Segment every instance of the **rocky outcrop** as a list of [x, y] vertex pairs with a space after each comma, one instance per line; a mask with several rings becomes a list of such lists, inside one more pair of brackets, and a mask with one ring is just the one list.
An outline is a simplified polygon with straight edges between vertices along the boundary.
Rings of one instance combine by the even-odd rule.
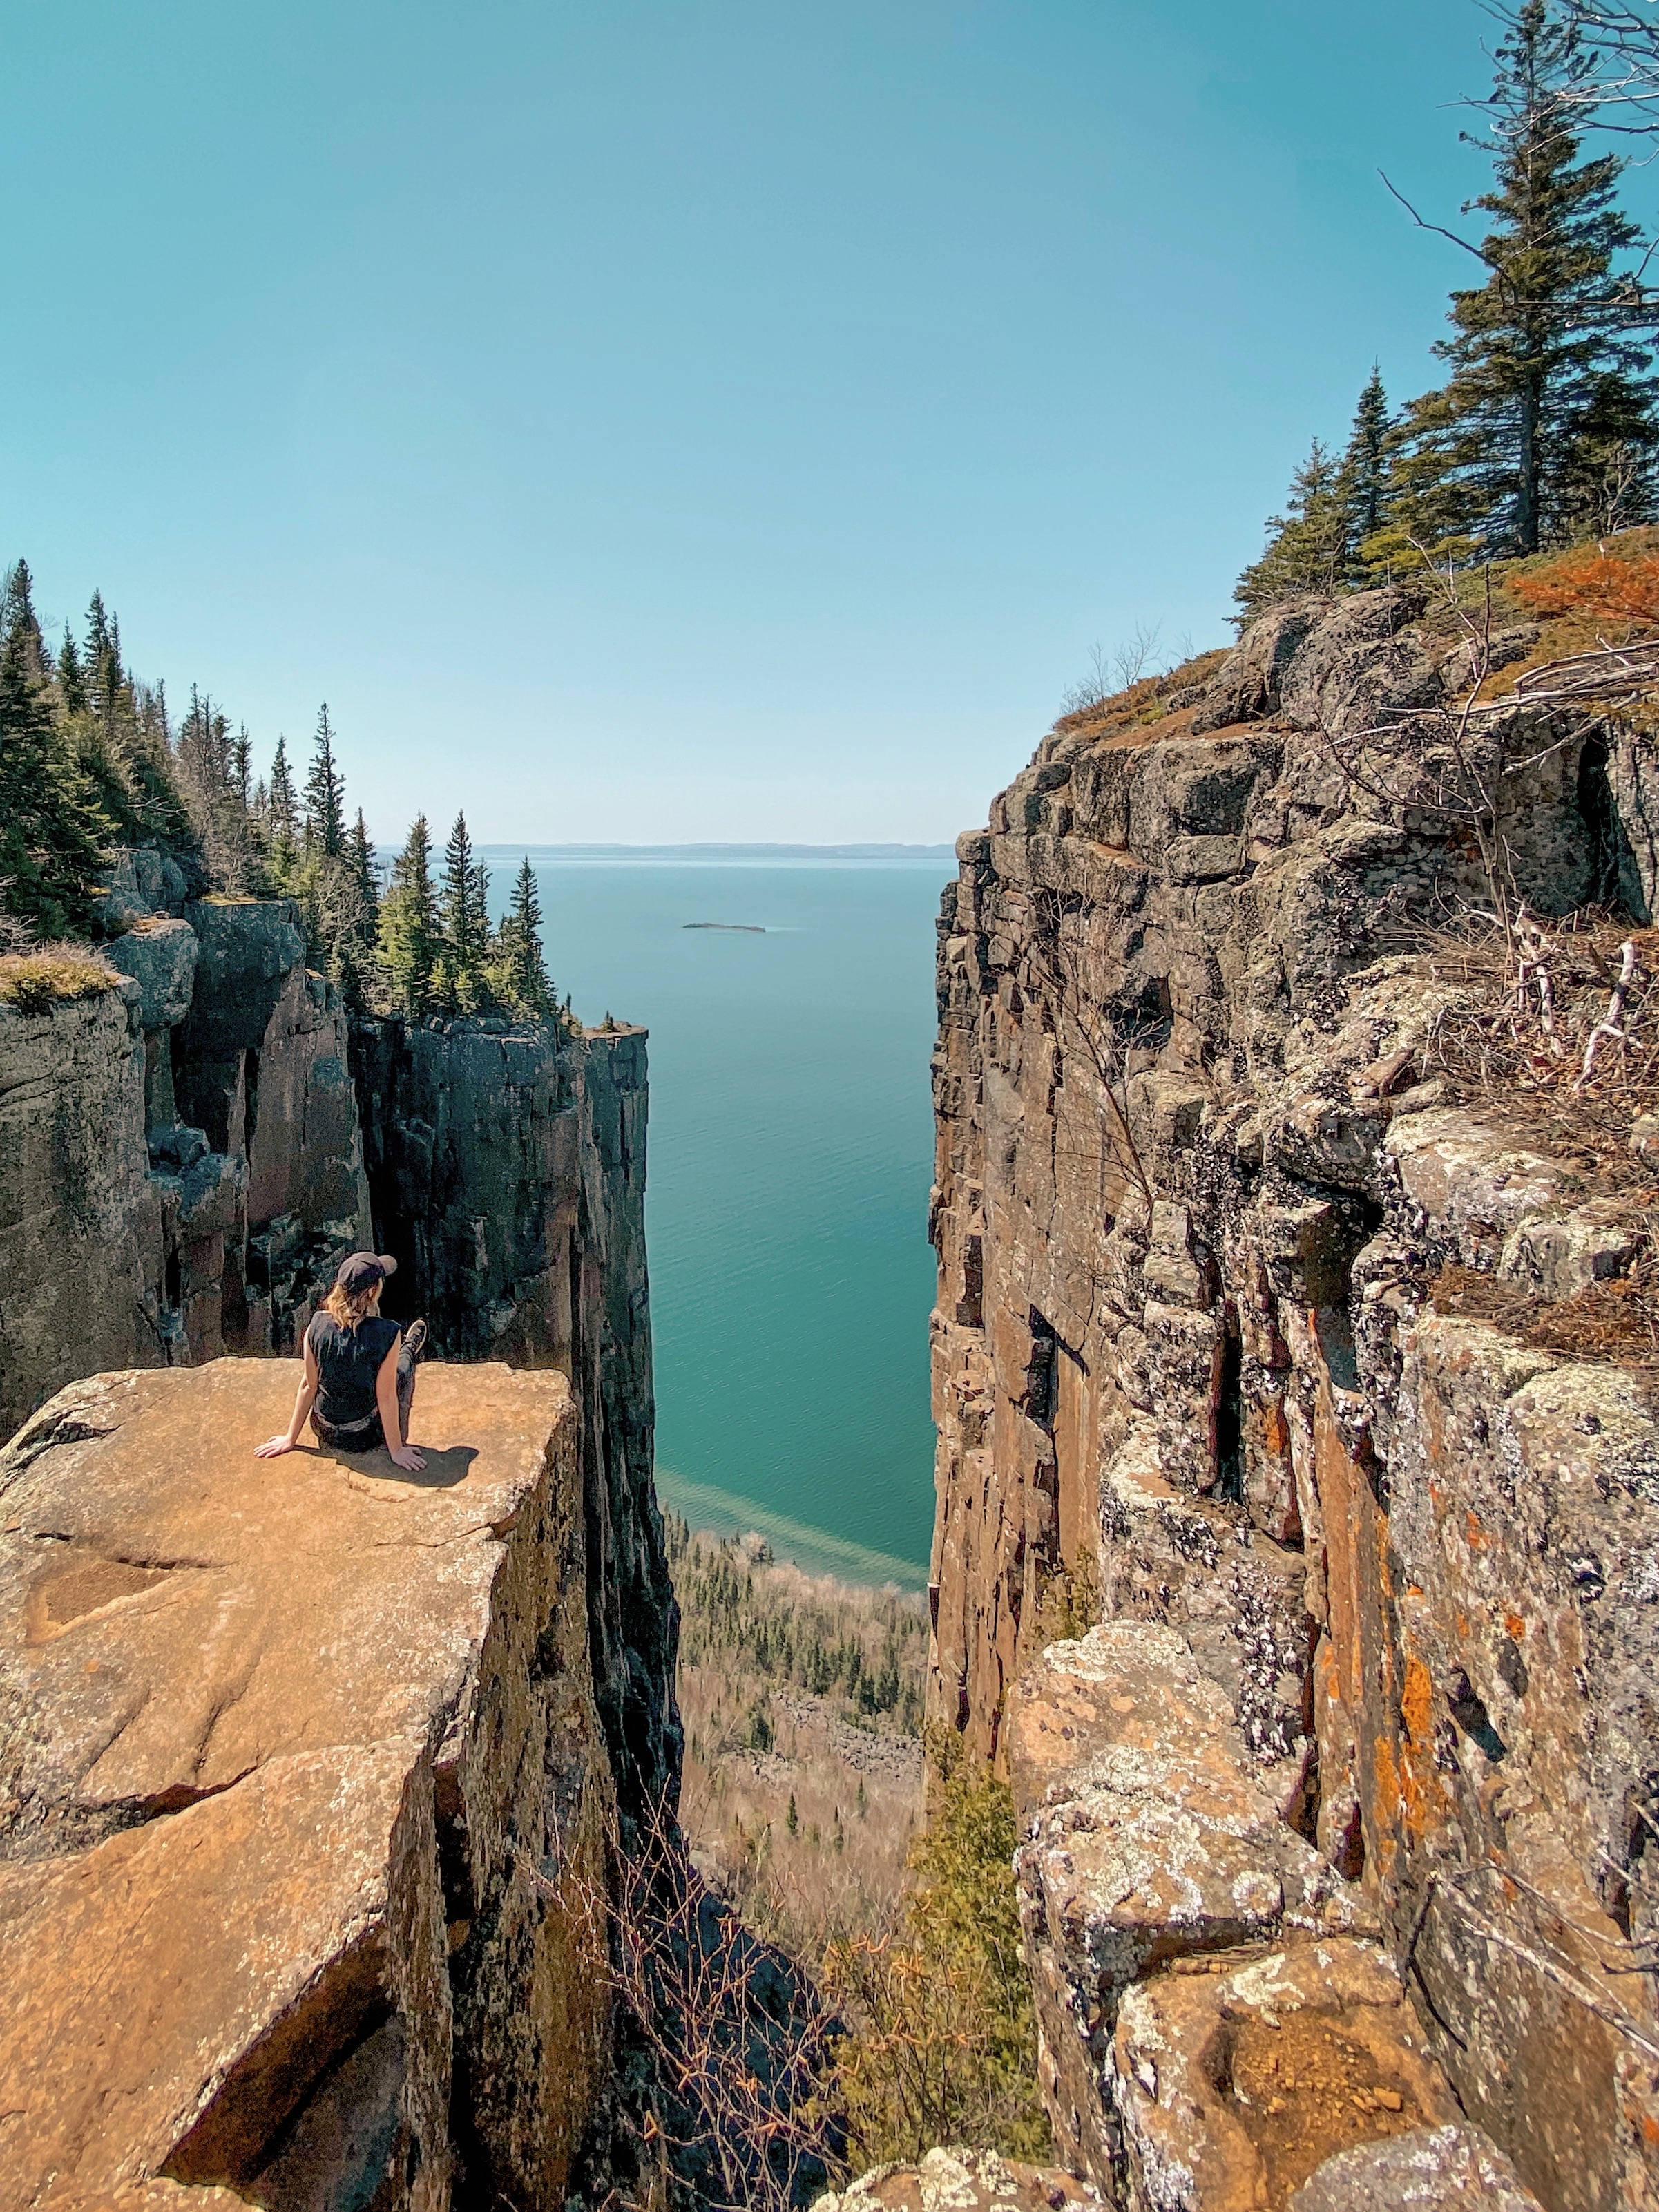
[[[1487, 1324], [1435, 1311], [1429, 1285], [1449, 1264], [1552, 1302], [1618, 1277], [1638, 1249], [1633, 1209], [1509, 1109], [1453, 1099], [1428, 1064], [1424, 1039], [1452, 987], [1428, 981], [1411, 936], [1480, 882], [1468, 832], [1441, 814], [1386, 805], [1343, 776], [1330, 740], [1441, 696], [1456, 659], [1414, 601], [1383, 592], [1266, 617], [1182, 712], [1073, 716], [969, 837], [940, 922], [934, 1389], [939, 1440], [931, 1711], [1012, 1777], [1023, 1824], [1020, 1883], [1056, 2136], [1079, 2168], [1135, 2205], [1365, 2202], [1329, 2193], [1360, 2148], [1332, 2137], [1330, 2174], [1292, 2178], [1215, 2040], [1244, 2036], [1239, 1973], [1291, 1978], [1302, 2014], [1347, 2039], [1370, 2134], [1400, 2143], [1459, 2114], [1552, 2212], [1601, 2212], [1659, 2201], [1659, 2034], [1648, 1972], [1659, 1803], [1654, 1591], [1659, 1585], [1659, 1431], [1626, 1372], [1529, 1350]], [[1522, 896], [1545, 915], [1616, 894], [1639, 921], [1650, 908], [1651, 757], [1632, 734], [1556, 728], [1516, 708], [1526, 767], [1504, 784], [1502, 823]]]
[[307, 969], [297, 909], [286, 900], [182, 899], [183, 881], [155, 854], [137, 853], [117, 866], [115, 918], [129, 926], [106, 949], [121, 978], [107, 994], [29, 1016], [0, 1005], [0, 1130], [9, 1171], [0, 1181], [0, 1435], [9, 1431], [62, 1383], [104, 1368], [196, 1364], [224, 1353], [291, 1352], [345, 1251], [372, 1245], [401, 1259], [386, 1310], [428, 1318], [440, 1352], [564, 1373], [576, 1398], [595, 1687], [627, 1822], [677, 1790], [680, 1742], [672, 1695], [676, 1619], [652, 1485], [653, 1409], [643, 1212], [647, 1085], [645, 1033], [627, 1028], [574, 1036], [495, 1018], [421, 1026], [347, 1019], [337, 990]]
[[0, 2203], [13, 2207], [188, 2203], [443, 2208], [452, 2201], [557, 2204], [603, 2069], [607, 2005], [569, 1871], [603, 1893], [603, 1829], [613, 1786], [588, 1665], [580, 1417], [563, 1378], [488, 1366], [422, 1368], [413, 1422], [427, 1467], [409, 1479], [382, 1452], [351, 1462], [310, 1448], [263, 1463], [251, 1451], [287, 1414], [293, 1369], [222, 1359], [198, 1370], [105, 1375], [60, 1392], [0, 1456], [0, 1966], [9, 1994], [0, 2029]]
[[367, 1243], [371, 1225], [343, 1008], [334, 988], [307, 971], [296, 910], [289, 901], [199, 900], [171, 915], [142, 907], [143, 885], [165, 889], [155, 868], [131, 868], [123, 914], [131, 926], [106, 950], [123, 979], [106, 994], [30, 1014], [0, 1006], [0, 1117], [9, 1166], [0, 1201], [0, 1431], [7, 1433], [64, 1382], [106, 1367], [192, 1364], [232, 1351], [291, 1349], [343, 1252]]

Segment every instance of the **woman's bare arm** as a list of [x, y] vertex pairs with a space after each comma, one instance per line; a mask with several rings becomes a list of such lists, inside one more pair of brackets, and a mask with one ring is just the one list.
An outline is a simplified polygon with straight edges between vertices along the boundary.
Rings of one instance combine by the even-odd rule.
[[295, 1449], [318, 1395], [319, 1379], [315, 1357], [307, 1335], [304, 1348], [303, 1370], [288, 1432], [275, 1436], [256, 1448], [255, 1456], [274, 1458]]
[[419, 1472], [424, 1468], [423, 1456], [402, 1440], [400, 1415], [397, 1391], [397, 1370], [400, 1343], [395, 1338], [376, 1376], [376, 1398], [384, 1439], [393, 1463], [408, 1472]]

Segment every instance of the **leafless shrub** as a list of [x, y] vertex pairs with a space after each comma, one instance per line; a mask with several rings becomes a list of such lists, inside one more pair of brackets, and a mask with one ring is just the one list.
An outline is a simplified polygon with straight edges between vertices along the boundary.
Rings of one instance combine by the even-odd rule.
[[[1098, 708], [1147, 678], [1163, 675], [1172, 664], [1170, 657], [1158, 652], [1163, 624], [1138, 623], [1127, 637], [1109, 653], [1098, 640], [1091, 649], [1088, 667], [1083, 678], [1063, 695], [1062, 713], [1071, 714]], [[1188, 650], [1176, 653], [1176, 661], [1190, 657], [1190, 640], [1182, 640]]]
[[710, 1893], [690, 1864], [678, 1824], [660, 1807], [641, 1824], [634, 1850], [625, 1850], [614, 1821], [609, 1830], [610, 1890], [568, 1865], [557, 1882], [541, 1885], [576, 1917], [593, 1971], [608, 1984], [644, 2045], [659, 2094], [640, 2123], [640, 2168], [705, 2206], [789, 2212], [825, 2185], [840, 2154], [840, 2130], [823, 2094], [838, 2026], [810, 1982]]

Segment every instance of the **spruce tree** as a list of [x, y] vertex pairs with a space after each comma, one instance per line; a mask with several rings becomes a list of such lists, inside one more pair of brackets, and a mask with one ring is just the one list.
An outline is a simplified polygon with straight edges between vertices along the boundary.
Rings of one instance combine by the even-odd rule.
[[422, 1018], [432, 1008], [434, 999], [434, 971], [441, 948], [441, 934], [431, 871], [431, 845], [426, 817], [420, 815], [412, 825], [404, 848], [394, 863], [388, 889], [380, 905], [378, 931], [380, 957], [395, 1009], [412, 1019]]
[[57, 665], [57, 676], [60, 695], [66, 712], [74, 714], [83, 712], [88, 705], [87, 690], [80, 657], [72, 633], [66, 624]]
[[1470, 204], [1494, 220], [1478, 251], [1492, 273], [1482, 287], [1454, 292], [1449, 313], [1455, 333], [1436, 349], [1453, 371], [1446, 386], [1412, 404], [1400, 428], [1392, 519], [1373, 555], [1408, 553], [1413, 540], [1457, 555], [1525, 555], [1586, 532], [1641, 520], [1650, 509], [1656, 435], [1651, 355], [1629, 334], [1630, 278], [1615, 265], [1638, 241], [1638, 228], [1614, 204], [1621, 157], [1581, 158], [1578, 121], [1592, 68], [1574, 21], [1553, 16], [1545, 0], [1524, 0], [1497, 50], [1494, 90], [1484, 104], [1490, 135], [1474, 141], [1494, 156], [1494, 187]]
[[496, 959], [491, 972], [499, 997], [517, 1013], [542, 1019], [550, 1018], [557, 1003], [545, 967], [542, 942], [542, 916], [535, 875], [526, 855], [516, 878], [510, 907], [497, 934]]
[[9, 644], [15, 638], [33, 683], [40, 683], [46, 675], [48, 658], [33, 601], [33, 577], [26, 560], [20, 557], [6, 575], [3, 586], [0, 586], [0, 635]]
[[286, 887], [297, 860], [299, 830], [298, 807], [283, 736], [280, 734], [271, 767], [267, 799], [267, 825], [272, 866], [279, 887]]
[[378, 929], [379, 910], [379, 889], [375, 873], [373, 848], [368, 835], [363, 811], [358, 808], [349, 838], [348, 857], [363, 915], [363, 929], [368, 939], [372, 943]]
[[1287, 597], [1310, 591], [1329, 592], [1339, 588], [1346, 578], [1352, 546], [1349, 506], [1342, 470], [1322, 443], [1316, 438], [1307, 459], [1293, 475], [1284, 514], [1268, 519], [1268, 543], [1260, 558], [1243, 573], [1234, 592], [1242, 621], [1248, 621], [1267, 606]]
[[82, 933], [88, 927], [112, 826], [100, 811], [77, 762], [60, 741], [48, 698], [35, 667], [37, 654], [24, 605], [12, 599], [10, 623], [0, 647], [0, 905], [48, 938]]
[[305, 843], [307, 849], [326, 860], [339, 859], [345, 848], [344, 784], [335, 763], [332, 731], [325, 702], [321, 708], [314, 743], [313, 758], [306, 785]]
[[487, 908], [482, 893], [488, 876], [476, 860], [463, 812], [458, 814], [446, 851], [440, 906], [447, 998], [463, 1011], [472, 1012], [480, 1001], [483, 964], [489, 951]]
[[1379, 366], [1374, 364], [1372, 373], [1360, 396], [1341, 470], [1351, 547], [1358, 549], [1382, 528], [1389, 513], [1392, 420]]

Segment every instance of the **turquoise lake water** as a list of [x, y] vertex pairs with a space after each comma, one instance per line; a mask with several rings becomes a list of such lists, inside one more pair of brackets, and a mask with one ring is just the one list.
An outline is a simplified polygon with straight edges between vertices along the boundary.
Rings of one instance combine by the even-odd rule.
[[[590, 1024], [609, 1012], [650, 1030], [647, 1229], [655, 1351], [658, 1483], [663, 1500], [704, 1528], [757, 1528], [809, 1570], [915, 1585], [924, 1578], [933, 1517], [933, 1434], [928, 1409], [927, 1318], [934, 1280], [925, 1220], [933, 1152], [929, 1061], [933, 1038], [934, 917], [954, 863], [947, 853], [903, 858], [599, 853], [534, 848], [550, 972]], [[520, 855], [489, 848], [494, 905], [503, 900]], [[695, 922], [754, 925], [763, 932], [687, 928]]]

